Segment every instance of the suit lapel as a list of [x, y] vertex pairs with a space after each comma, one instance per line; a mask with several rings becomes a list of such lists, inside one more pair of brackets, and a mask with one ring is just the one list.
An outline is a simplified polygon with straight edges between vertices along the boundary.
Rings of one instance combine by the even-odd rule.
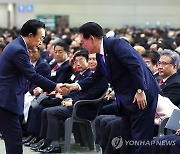
[[175, 79], [178, 74], [176, 73], [174, 74], [167, 79], [161, 86], [161, 88], [162, 90], [166, 88], [170, 83], [171, 85], [171, 83], [174, 79], [174, 77]]

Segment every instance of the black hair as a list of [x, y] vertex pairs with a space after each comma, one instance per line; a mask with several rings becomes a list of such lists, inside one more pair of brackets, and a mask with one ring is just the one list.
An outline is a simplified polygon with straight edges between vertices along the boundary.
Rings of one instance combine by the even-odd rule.
[[88, 61], [89, 57], [89, 55], [86, 49], [81, 49], [79, 52], [75, 53], [74, 58], [75, 61], [75, 58], [80, 56], [85, 57], [86, 61]]
[[79, 28], [79, 32], [82, 33], [84, 38], [87, 39], [92, 35], [93, 36], [98, 38], [102, 38], [103, 34], [103, 30], [101, 26], [98, 24], [94, 22], [88, 22], [84, 24]]
[[69, 45], [64, 41], [60, 41], [54, 45], [54, 50], [56, 46], [60, 46], [64, 48], [65, 52], [69, 52]]
[[158, 52], [154, 51], [146, 51], [142, 54], [140, 55], [144, 58], [149, 58], [154, 66], [155, 65], [156, 65], [159, 60], [160, 56], [160, 54]]
[[44, 23], [40, 21], [35, 19], [30, 19], [32, 20], [29, 20], [22, 26], [21, 31], [21, 35], [24, 36], [28, 36], [31, 32], [34, 36], [35, 35], [37, 34], [37, 30], [40, 28], [44, 28], [45, 30], [45, 24]]

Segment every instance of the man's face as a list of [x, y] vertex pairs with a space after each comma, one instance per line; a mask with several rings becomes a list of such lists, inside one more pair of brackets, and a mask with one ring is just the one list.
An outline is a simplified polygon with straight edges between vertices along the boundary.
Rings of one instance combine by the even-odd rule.
[[76, 58], [75, 56], [75, 60], [74, 63], [77, 69], [77, 71], [81, 72], [85, 71], [88, 67], [88, 63], [85, 57], [81, 56], [77, 56]]
[[33, 64], [35, 62], [39, 59], [40, 55], [40, 51], [39, 53], [38, 49], [34, 49], [34, 50], [29, 49], [29, 54], [30, 60]]
[[94, 43], [95, 39], [94, 41], [93, 36], [91, 36], [87, 39], [86, 40], [83, 36], [83, 34], [81, 34], [81, 41], [83, 48], [85, 48], [88, 52], [88, 53], [92, 54], [90, 53], [97, 53], [97, 51], [95, 51], [95, 41]]
[[[158, 70], [157, 69], [156, 66], [154, 66], [150, 58], [143, 57], [143, 59], [146, 64], [153, 74], [154, 73]], [[156, 68], [156, 69], [155, 70], [155, 68]]]
[[39, 47], [42, 43], [45, 37], [45, 29], [44, 28], [40, 28], [37, 30], [37, 34], [35, 35], [34, 36], [31, 32], [28, 36], [28, 41], [29, 39], [28, 45], [29, 49], [33, 49], [32, 50], [35, 48]]
[[97, 64], [96, 58], [96, 54], [95, 53], [93, 54], [89, 54], [88, 65], [90, 69], [90, 70], [95, 71]]
[[159, 74], [163, 79], [175, 73], [176, 71], [177, 73], [176, 67], [177, 67], [176, 65], [171, 63], [171, 58], [168, 56], [164, 55], [163, 54], [160, 58], [158, 63], [157, 64]]
[[67, 54], [65, 50], [64, 51], [64, 47], [60, 46], [56, 46], [54, 52], [54, 57], [57, 63], [64, 62], [67, 58]]

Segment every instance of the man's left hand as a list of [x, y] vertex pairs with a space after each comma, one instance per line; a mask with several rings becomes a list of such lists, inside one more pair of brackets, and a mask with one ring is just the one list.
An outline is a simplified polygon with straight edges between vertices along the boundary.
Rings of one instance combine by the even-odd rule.
[[146, 96], [144, 92], [144, 91], [141, 93], [137, 93], [135, 94], [133, 103], [136, 102], [137, 102], [138, 108], [140, 109], [144, 109], [147, 105]]

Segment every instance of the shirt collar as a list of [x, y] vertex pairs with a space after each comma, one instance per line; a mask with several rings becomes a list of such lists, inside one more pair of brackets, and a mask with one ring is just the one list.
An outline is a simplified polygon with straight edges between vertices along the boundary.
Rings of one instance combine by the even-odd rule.
[[86, 72], [88, 68], [87, 69], [81, 72], [79, 72], [81, 76], [82, 75], [85, 73], [83, 72]]
[[163, 83], [170, 77], [173, 75], [173, 74], [163, 79]]
[[37, 61], [33, 63], [31, 63], [33, 66], [35, 68]]
[[21, 36], [21, 37], [23, 40], [25, 44], [26, 48], [26, 49], [29, 55], [29, 52], [27, 44], [24, 38]]
[[57, 63], [58, 67], [59, 67], [64, 63], [70, 59], [68, 58], [63, 62]]
[[100, 53], [98, 53], [104, 56], [104, 49], [103, 44], [103, 40], [102, 38], [100, 49]]

